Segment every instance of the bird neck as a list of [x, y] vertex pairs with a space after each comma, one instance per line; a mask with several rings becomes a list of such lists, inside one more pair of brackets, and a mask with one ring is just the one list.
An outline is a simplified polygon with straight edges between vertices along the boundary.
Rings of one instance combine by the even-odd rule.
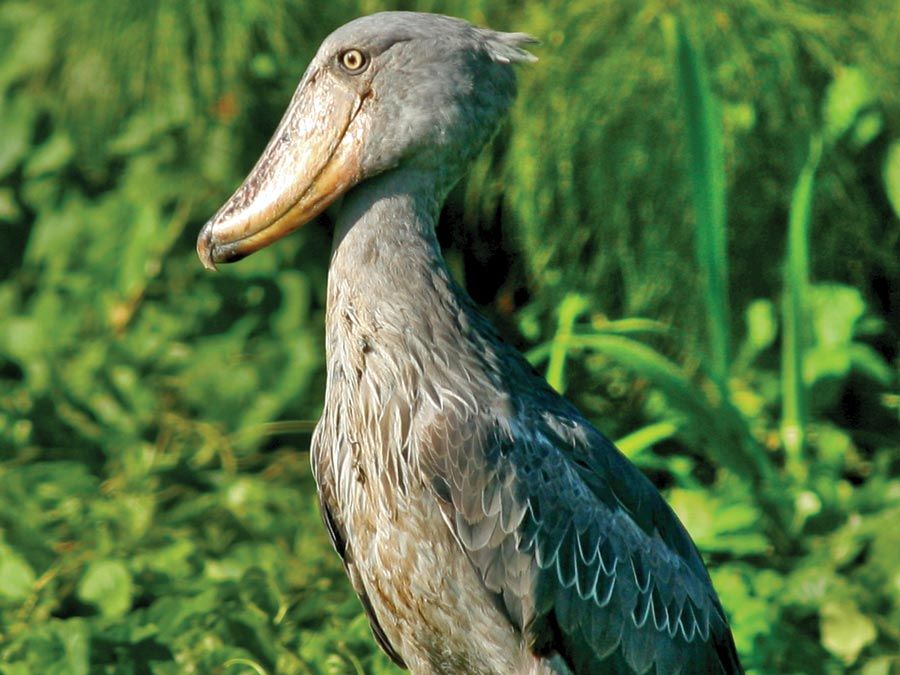
[[392, 305], [418, 311], [429, 310], [433, 302], [461, 292], [452, 281], [437, 242], [435, 226], [440, 210], [441, 192], [426, 175], [397, 170], [368, 180], [347, 195], [338, 216], [329, 275], [329, 305], [351, 303], [358, 309], [365, 305]]
[[[329, 274], [326, 319], [326, 359], [328, 366], [326, 407], [351, 400], [355, 407], [342, 415], [342, 424], [351, 424], [353, 415], [384, 413], [387, 397], [400, 396], [408, 410], [419, 390], [434, 393], [438, 379], [442, 390], [457, 390], [454, 401], [465, 401], [472, 395], [471, 386], [462, 386], [453, 379], [454, 367], [480, 372], [488, 366], [477, 365], [496, 339], [466, 293], [454, 282], [445, 263], [434, 231], [442, 193], [417, 176], [393, 175], [370, 181], [348, 194], [338, 218]], [[362, 417], [357, 424], [366, 427]]]
[[[511, 415], [510, 396], [517, 391], [541, 391], [545, 387], [518, 353], [506, 346], [463, 289], [454, 281], [444, 261], [434, 230], [443, 193], [416, 176], [395, 175], [369, 182], [348, 195], [338, 219], [329, 275], [326, 320], [326, 361], [328, 365], [324, 434], [337, 435], [341, 425], [356, 431], [371, 428], [371, 419], [394, 420], [388, 408], [398, 406], [398, 419], [407, 419], [420, 403], [448, 417], [454, 409], [460, 418], [487, 406], [502, 416]], [[381, 436], [366, 446], [392, 453], [404, 443], [386, 444]], [[330, 410], [345, 405], [340, 412]]]

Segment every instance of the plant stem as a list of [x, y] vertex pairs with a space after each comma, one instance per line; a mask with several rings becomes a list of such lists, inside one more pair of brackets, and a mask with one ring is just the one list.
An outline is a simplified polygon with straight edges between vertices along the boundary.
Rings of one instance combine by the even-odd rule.
[[796, 478], [801, 466], [800, 459], [803, 451], [807, 418], [807, 394], [803, 376], [803, 365], [807, 347], [805, 337], [808, 315], [809, 259], [811, 208], [814, 189], [815, 174], [821, 154], [822, 142], [817, 135], [810, 140], [809, 153], [793, 192], [790, 206], [787, 254], [785, 270], [783, 306], [782, 367], [782, 408], [781, 435], [788, 457], [788, 469]]

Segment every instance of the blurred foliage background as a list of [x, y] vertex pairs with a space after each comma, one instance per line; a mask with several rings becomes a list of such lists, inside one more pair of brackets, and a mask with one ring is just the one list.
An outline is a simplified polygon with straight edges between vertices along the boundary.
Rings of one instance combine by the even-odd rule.
[[900, 438], [898, 378], [900, 311], [900, 13], [894, 0], [554, 1], [421, 0], [417, 2], [260, 0], [234, 2], [5, 0], [0, 6], [0, 581], [0, 669], [1, 673], [393, 673], [377, 649], [319, 522], [306, 452], [323, 393], [323, 298], [330, 239], [328, 217], [216, 276], [203, 272], [192, 249], [197, 232], [254, 163], [321, 38], [356, 15], [389, 8], [437, 11], [540, 37], [539, 62], [522, 70], [518, 107], [445, 207], [440, 233], [449, 261], [487, 313], [662, 489], [705, 554], [747, 668], [758, 673], [900, 673]]

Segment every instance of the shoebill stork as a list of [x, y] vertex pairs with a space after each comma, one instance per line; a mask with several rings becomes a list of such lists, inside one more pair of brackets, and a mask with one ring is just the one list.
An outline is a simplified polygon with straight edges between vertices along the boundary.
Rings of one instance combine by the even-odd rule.
[[522, 47], [533, 40], [522, 34], [496, 32], [445, 16], [391, 11], [354, 20], [329, 35], [309, 65], [278, 128], [251, 174], [199, 234], [198, 253], [205, 267], [238, 260], [302, 226], [339, 198], [328, 282], [326, 325], [327, 382], [324, 409], [312, 440], [312, 462], [324, 521], [381, 647], [398, 665], [419, 673], [741, 673], [731, 632], [702, 560], [685, 529], [650, 482], [568, 401], [552, 390], [517, 351], [504, 342], [449, 273], [434, 232], [443, 200], [502, 120], [516, 93], [516, 64], [535, 60]]

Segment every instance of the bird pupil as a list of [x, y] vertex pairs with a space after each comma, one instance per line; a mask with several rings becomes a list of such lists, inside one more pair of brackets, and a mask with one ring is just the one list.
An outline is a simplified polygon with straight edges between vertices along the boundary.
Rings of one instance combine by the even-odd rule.
[[354, 70], [360, 67], [362, 62], [362, 58], [360, 53], [355, 50], [350, 50], [344, 54], [344, 65], [349, 69]]

